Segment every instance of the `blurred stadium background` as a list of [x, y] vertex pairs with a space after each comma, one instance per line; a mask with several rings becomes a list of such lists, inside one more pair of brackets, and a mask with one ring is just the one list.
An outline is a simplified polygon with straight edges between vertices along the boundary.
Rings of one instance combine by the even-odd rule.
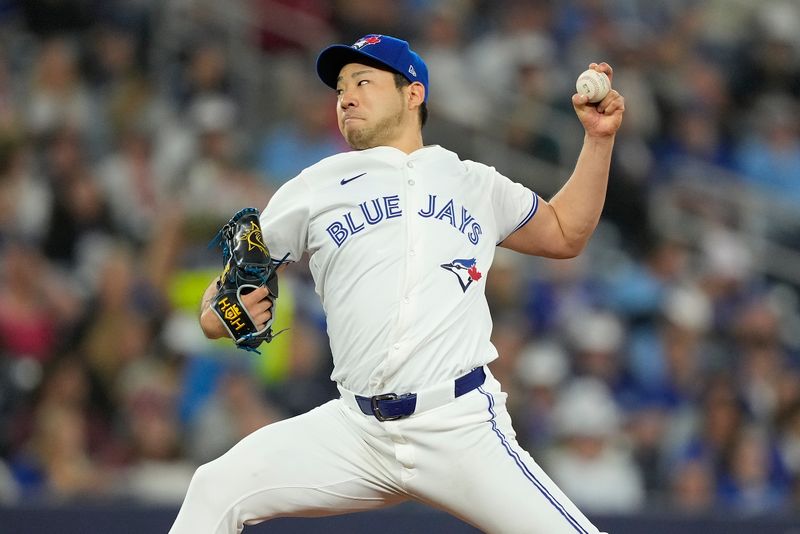
[[[314, 77], [315, 54], [329, 42], [351, 42], [367, 32], [406, 37], [426, 60], [431, 72], [431, 116], [425, 139], [486, 163], [548, 197], [564, 182], [576, 158], [583, 134], [569, 104], [575, 77], [591, 61], [606, 60], [615, 67], [614, 85], [625, 95], [628, 111], [617, 142], [604, 218], [588, 250], [576, 260], [554, 262], [499, 252], [486, 286], [495, 321], [493, 339], [501, 354], [492, 370], [508, 388], [519, 439], [562, 487], [603, 529], [615, 532], [798, 532], [800, 505], [800, 7], [797, 1], [707, 0], [0, 0], [0, 532], [166, 532], [196, 466], [216, 457], [256, 427], [306, 411], [337, 394], [332, 385], [324, 319], [306, 266], [294, 265], [282, 278], [280, 327], [291, 328], [257, 357], [203, 339], [195, 322], [199, 295], [221, 266], [216, 252], [206, 247], [219, 226], [243, 205], [263, 207], [277, 187], [316, 160], [345, 149], [333, 120], [334, 95]], [[375, 520], [387, 532], [471, 532], [432, 510], [403, 507], [399, 511], [316, 523], [275, 523], [272, 531], [367, 531]]]

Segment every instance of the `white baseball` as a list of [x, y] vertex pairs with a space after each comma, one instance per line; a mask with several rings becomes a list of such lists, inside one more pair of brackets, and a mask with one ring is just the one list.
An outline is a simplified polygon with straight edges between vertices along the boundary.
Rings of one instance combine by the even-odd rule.
[[588, 96], [589, 102], [594, 103], [600, 102], [608, 94], [610, 87], [610, 80], [606, 74], [592, 69], [589, 69], [580, 74], [576, 82], [576, 89], [578, 93]]

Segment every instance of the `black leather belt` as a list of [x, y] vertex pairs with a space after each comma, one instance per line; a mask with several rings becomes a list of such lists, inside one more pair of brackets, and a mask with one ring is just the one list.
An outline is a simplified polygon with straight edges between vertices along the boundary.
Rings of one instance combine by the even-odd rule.
[[[388, 393], [369, 397], [356, 395], [355, 398], [362, 412], [367, 415], [372, 415], [380, 421], [389, 421], [407, 417], [413, 414], [416, 408], [417, 394], [411, 393], [400, 395], [393, 393]], [[459, 397], [475, 389], [484, 383], [486, 376], [483, 367], [478, 367], [454, 381], [454, 397]]]

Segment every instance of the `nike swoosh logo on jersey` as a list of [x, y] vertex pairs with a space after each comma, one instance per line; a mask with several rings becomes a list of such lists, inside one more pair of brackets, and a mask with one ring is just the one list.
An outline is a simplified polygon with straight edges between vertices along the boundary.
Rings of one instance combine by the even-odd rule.
[[355, 176], [348, 179], [342, 179], [340, 183], [342, 184], [340, 185], [344, 185], [366, 174], [366, 172], [360, 174]]

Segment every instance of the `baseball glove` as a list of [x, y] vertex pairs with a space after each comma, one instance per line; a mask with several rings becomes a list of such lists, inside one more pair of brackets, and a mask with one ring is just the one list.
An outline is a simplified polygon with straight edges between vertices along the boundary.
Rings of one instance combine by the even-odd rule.
[[[283, 262], [273, 262], [268, 249], [264, 243], [260, 225], [258, 208], [244, 208], [238, 212], [225, 224], [209, 246], [221, 245], [224, 269], [217, 282], [218, 291], [211, 304], [215, 313], [219, 317], [238, 347], [247, 350], [257, 352], [257, 347], [263, 342], [270, 342], [274, 336], [272, 326], [278, 294], [278, 283], [276, 269]], [[242, 305], [240, 297], [262, 286], [266, 286], [269, 291], [268, 299], [272, 302], [271, 312], [272, 316], [263, 328], [258, 330], [247, 309]]]

